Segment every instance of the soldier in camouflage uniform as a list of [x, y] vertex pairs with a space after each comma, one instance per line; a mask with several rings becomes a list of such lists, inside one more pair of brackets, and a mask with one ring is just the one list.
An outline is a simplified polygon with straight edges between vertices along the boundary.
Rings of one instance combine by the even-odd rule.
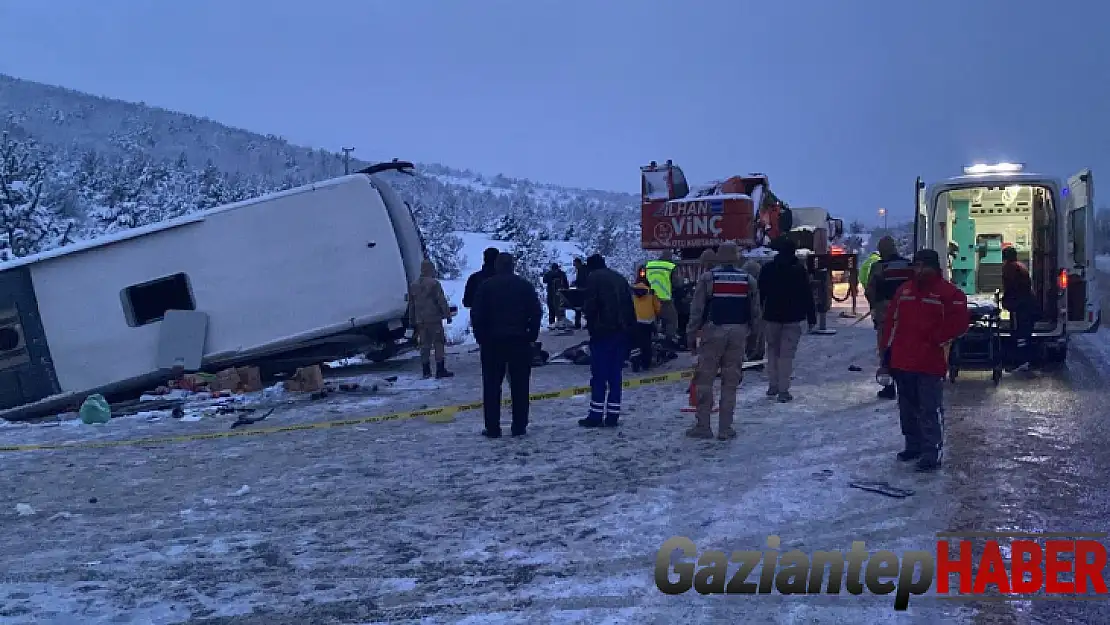
[[434, 349], [436, 364], [435, 378], [452, 378], [454, 374], [445, 368], [445, 336], [443, 321], [451, 323], [451, 314], [449, 305], [442, 287], [436, 276], [434, 264], [426, 259], [421, 266], [421, 277], [410, 286], [409, 309], [409, 320], [415, 330], [420, 350], [424, 378], [432, 378], [431, 357]]
[[695, 290], [687, 332], [691, 348], [695, 348], [696, 338], [701, 332], [701, 343], [698, 348], [698, 359], [694, 377], [697, 404], [696, 423], [686, 434], [694, 438], [713, 438], [710, 418], [713, 402], [713, 383], [719, 369], [722, 380], [718, 440], [727, 440], [735, 437], [736, 433], [732, 426], [735, 411], [737, 390], [741, 380], [749, 327], [753, 319], [759, 318], [759, 299], [755, 279], [737, 267], [740, 263], [739, 250], [733, 243], [721, 245], [716, 256], [717, 265], [700, 276]]

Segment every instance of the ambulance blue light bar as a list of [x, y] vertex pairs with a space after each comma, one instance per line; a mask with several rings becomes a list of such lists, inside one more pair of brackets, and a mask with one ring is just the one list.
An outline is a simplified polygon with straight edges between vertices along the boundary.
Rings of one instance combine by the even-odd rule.
[[968, 175], [995, 174], [998, 173], [1016, 173], [1024, 170], [1024, 164], [1018, 163], [999, 163], [995, 164], [976, 164], [963, 167], [964, 173]]

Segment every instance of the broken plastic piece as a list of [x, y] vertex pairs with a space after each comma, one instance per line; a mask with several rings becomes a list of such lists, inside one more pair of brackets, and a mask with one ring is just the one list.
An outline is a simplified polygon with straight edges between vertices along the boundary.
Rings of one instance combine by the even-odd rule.
[[914, 495], [915, 491], [908, 489], [903, 489], [895, 487], [884, 481], [859, 481], [849, 483], [849, 487], [855, 488], [884, 495], [895, 498], [905, 498]]

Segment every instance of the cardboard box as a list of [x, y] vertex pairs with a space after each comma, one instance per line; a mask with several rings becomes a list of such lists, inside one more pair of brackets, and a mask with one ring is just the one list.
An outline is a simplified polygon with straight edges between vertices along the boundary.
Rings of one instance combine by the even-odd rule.
[[258, 367], [250, 366], [245, 367], [240, 367], [237, 369], [239, 380], [239, 392], [248, 393], [252, 393], [262, 391], [263, 387], [260, 371]]
[[240, 384], [240, 375], [238, 370], [234, 368], [230, 368], [219, 371], [216, 375], [215, 380], [211, 381], [208, 386], [210, 391], [214, 392], [225, 391], [235, 392]]
[[285, 389], [292, 392], [316, 392], [324, 389], [324, 380], [321, 369], [317, 364], [312, 366], [298, 369], [295, 373], [293, 377], [285, 382]]

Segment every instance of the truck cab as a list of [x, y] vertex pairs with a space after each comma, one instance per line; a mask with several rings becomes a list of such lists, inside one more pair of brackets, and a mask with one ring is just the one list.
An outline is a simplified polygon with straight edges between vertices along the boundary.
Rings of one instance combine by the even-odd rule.
[[[1095, 223], [1092, 174], [1088, 168], [1065, 180], [1025, 171], [1023, 164], [1002, 164], [965, 166], [963, 175], [927, 186], [919, 177], [915, 184], [916, 207], [913, 249], [929, 248], [939, 252], [945, 276], [966, 294], [970, 302], [992, 303], [1002, 287], [1002, 249], [1014, 247], [1020, 260], [1029, 270], [1039, 315], [1033, 334], [1039, 357], [1052, 363], [1065, 361], [1069, 334], [1096, 332], [1102, 320], [1095, 271]], [[1002, 336], [1009, 335], [1009, 314], [1002, 310]]]

